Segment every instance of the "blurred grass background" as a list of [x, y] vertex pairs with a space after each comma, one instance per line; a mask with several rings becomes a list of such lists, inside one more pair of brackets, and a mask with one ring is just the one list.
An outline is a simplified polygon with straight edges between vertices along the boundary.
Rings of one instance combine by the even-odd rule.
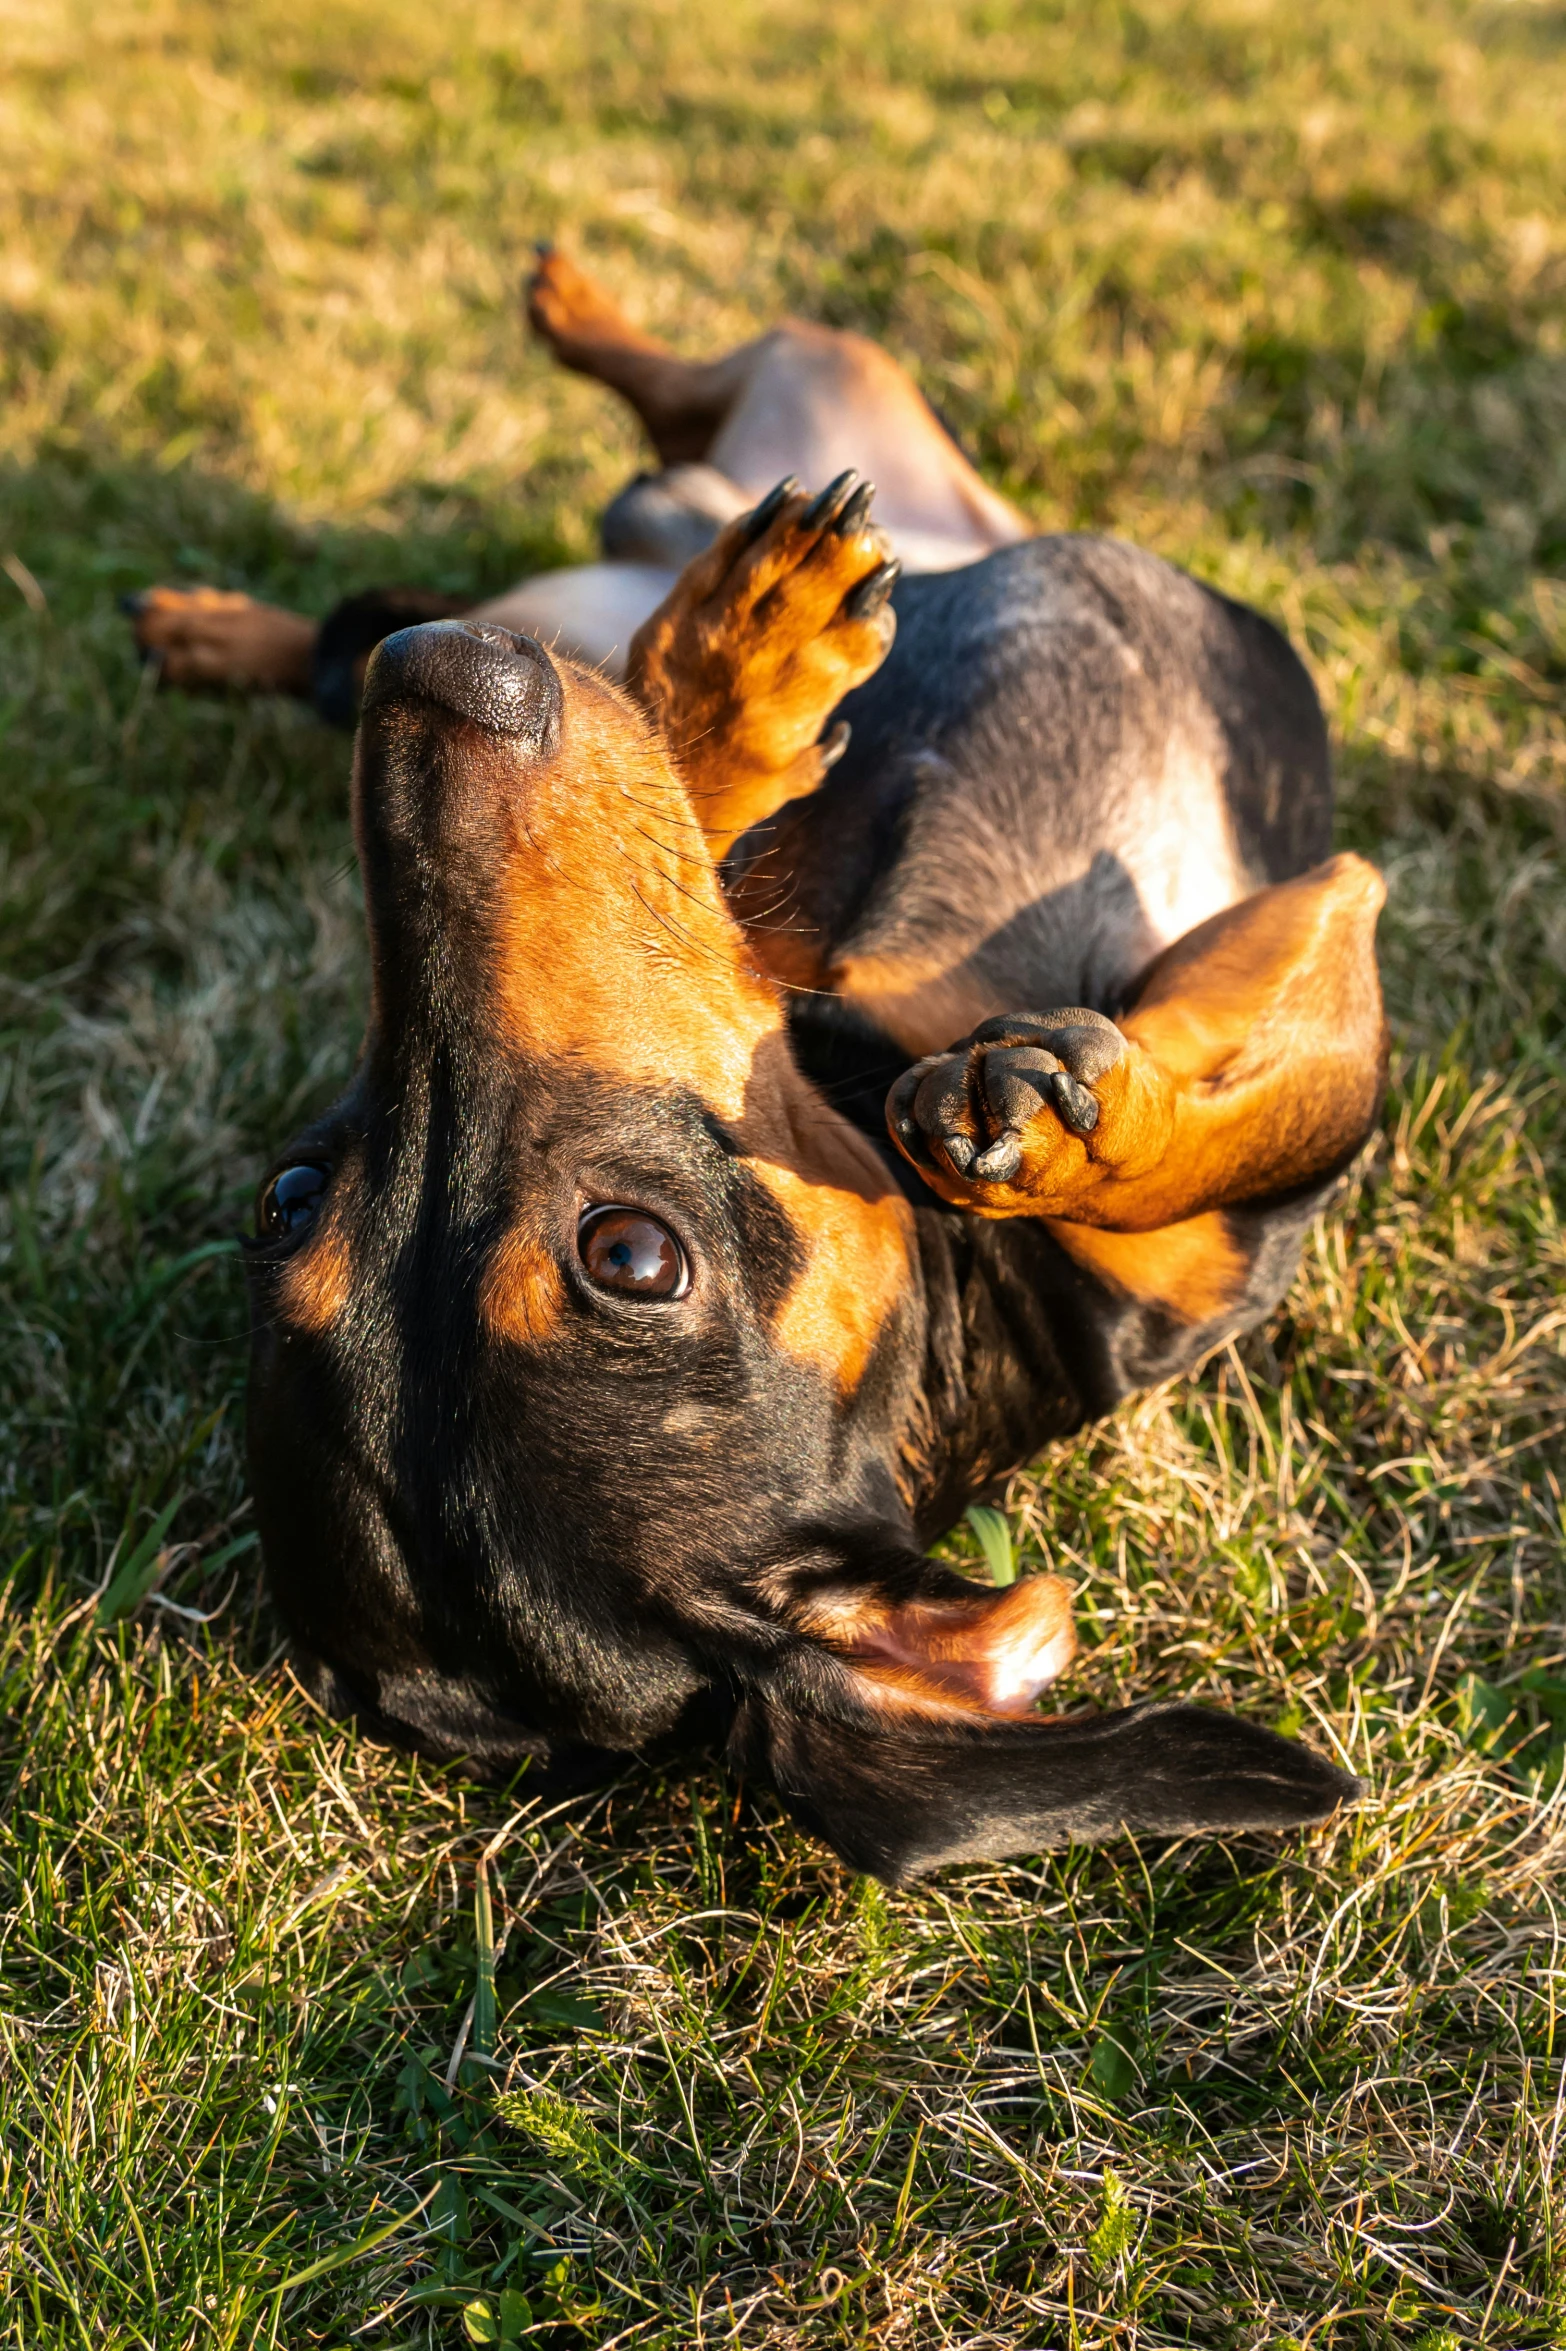
[[[28, 2347], [452, 2344], [1366, 2347], [1566, 2344], [1557, 1909], [1566, 1700], [1562, 1235], [1566, 552], [1566, 10], [1548, 0], [1493, 4], [799, 0], [452, 6], [0, 0], [0, 1161], [0, 1668], [7, 1720], [0, 1820], [0, 2342]], [[595, 513], [642, 458], [627, 417], [523, 341], [515, 284], [538, 235], [567, 240], [644, 324], [702, 353], [792, 310], [880, 335], [1039, 525], [1120, 531], [1272, 612], [1311, 660], [1340, 751], [1343, 837], [1389, 872], [1384, 962], [1399, 1051], [1384, 1135], [1316, 1232], [1300, 1282], [1269, 1330], [1013, 1482], [1018, 1552], [1075, 1579], [1087, 1640], [1075, 1697], [1190, 1691], [1302, 1727], [1372, 1778], [1372, 1804], [1310, 1840], [1062, 1856], [882, 1896], [711, 1774], [628, 1784], [588, 1812], [549, 1818], [324, 1726], [288, 1678], [256, 1579], [239, 1456], [244, 1310], [229, 1243], [274, 1138], [348, 1070], [363, 998], [343, 744], [293, 708], [160, 699], [136, 671], [113, 598], [157, 578], [214, 580], [312, 608], [387, 577], [476, 592], [593, 548]]]

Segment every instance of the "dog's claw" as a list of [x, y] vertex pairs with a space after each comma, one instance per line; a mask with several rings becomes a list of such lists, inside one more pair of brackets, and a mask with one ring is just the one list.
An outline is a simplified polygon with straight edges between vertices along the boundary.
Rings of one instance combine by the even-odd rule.
[[847, 502], [860, 478], [856, 468], [847, 468], [824, 489], [806, 510], [801, 519], [802, 527], [811, 530], [820, 529], [835, 519], [839, 511]]
[[1023, 1154], [1020, 1138], [1014, 1130], [1003, 1131], [983, 1153], [973, 1158], [966, 1172], [970, 1177], [986, 1182], [1009, 1182], [1020, 1169]]
[[1056, 1108], [1065, 1123], [1078, 1133], [1090, 1133], [1097, 1127], [1101, 1108], [1094, 1095], [1067, 1072], [1061, 1071], [1052, 1079], [1052, 1091]]
[[791, 473], [782, 478], [766, 495], [748, 517], [745, 528], [745, 539], [752, 543], [763, 534], [798, 487], [797, 476]]
[[1018, 1014], [990, 1019], [945, 1053], [925, 1057], [902, 1075], [887, 1097], [889, 1132], [910, 1160], [939, 1189], [952, 1172], [970, 1190], [967, 1204], [987, 1213], [1022, 1213], [1021, 1208], [998, 1197], [1004, 1190], [1040, 1197], [1040, 1178], [1051, 1185], [1062, 1168], [1070, 1175], [1103, 1160], [1102, 1139], [1085, 1144], [1114, 1114], [1115, 1095], [1100, 1090], [1132, 1047], [1108, 1017], [1080, 1007], [1040, 1015]]
[[875, 484], [865, 479], [851, 495], [831, 526], [838, 537], [848, 538], [863, 525], [869, 513], [875, 493]]
[[823, 773], [829, 770], [839, 762], [848, 748], [851, 737], [851, 727], [848, 721], [840, 719], [820, 745], [820, 756]]
[[885, 607], [901, 574], [902, 566], [900, 559], [894, 556], [888, 559], [851, 591], [845, 599], [843, 608], [848, 617], [858, 621], [872, 618]]

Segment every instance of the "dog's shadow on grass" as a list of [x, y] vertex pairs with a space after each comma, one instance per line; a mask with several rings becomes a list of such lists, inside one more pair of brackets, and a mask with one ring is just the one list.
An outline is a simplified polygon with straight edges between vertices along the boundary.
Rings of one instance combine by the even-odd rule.
[[363, 588], [397, 582], [475, 598], [571, 555], [525, 485], [496, 499], [411, 484], [392, 515], [368, 523], [304, 523], [279, 503], [187, 462], [173, 467], [55, 441], [30, 466], [0, 465], [0, 713], [6, 736], [7, 784], [0, 833], [7, 856], [6, 965], [13, 978], [53, 979], [82, 1007], [139, 967], [166, 981], [200, 923], [171, 913], [170, 888], [198, 856], [210, 873], [232, 880], [243, 871], [282, 894], [324, 858], [346, 859], [346, 740], [286, 700], [161, 693], [139, 664], [119, 599], [159, 582], [231, 587], [315, 616]]
[[532, 571], [577, 559], [582, 551], [560, 536], [558, 483], [536, 495], [525, 479], [503, 493], [409, 481], [392, 505], [368, 520], [303, 520], [280, 502], [188, 461], [172, 466], [59, 440], [45, 445], [32, 465], [0, 464], [0, 550], [20, 557], [60, 619], [77, 626], [114, 607], [116, 597], [163, 580], [236, 588], [313, 613], [325, 612], [343, 594], [394, 581], [477, 599]]

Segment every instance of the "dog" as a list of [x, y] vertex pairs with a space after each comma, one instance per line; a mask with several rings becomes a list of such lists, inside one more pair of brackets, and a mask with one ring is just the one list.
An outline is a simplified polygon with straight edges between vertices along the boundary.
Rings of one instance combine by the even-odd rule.
[[1073, 1655], [1069, 1590], [1047, 1574], [989, 1589], [926, 1556], [976, 1492], [1271, 1311], [1292, 1277], [1303, 1232], [1377, 1120], [1387, 1051], [1373, 940], [1383, 885], [1360, 858], [1332, 854], [1328, 739], [1307, 672], [1267, 620], [1133, 547], [1093, 536], [1037, 536], [985, 486], [895, 362], [859, 338], [791, 324], [717, 363], [689, 364], [632, 330], [581, 270], [546, 253], [530, 309], [561, 357], [631, 399], [662, 462], [610, 508], [605, 563], [527, 583], [478, 611], [432, 617], [404, 592], [358, 599], [323, 625], [207, 591], [153, 591], [137, 630], [171, 681], [283, 686], [358, 722], [352, 801], [373, 971], [368, 1036], [346, 1092], [283, 1147], [261, 1187], [247, 1265], [253, 1319], [248, 1451], [268, 1577], [309, 1687], [377, 1736], [500, 1775], [529, 1759], [561, 1787], [691, 1744], [715, 1743], [852, 1867], [898, 1884], [943, 1864], [1117, 1835], [1285, 1827], [1320, 1820], [1358, 1792], [1349, 1773], [1253, 1722], [1181, 1702], [1049, 1720], [1035, 1704]]

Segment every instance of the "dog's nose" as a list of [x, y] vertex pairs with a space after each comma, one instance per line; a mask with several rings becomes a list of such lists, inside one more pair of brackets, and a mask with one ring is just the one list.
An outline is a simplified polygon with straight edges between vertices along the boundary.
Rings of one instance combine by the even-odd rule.
[[361, 709], [366, 714], [378, 706], [414, 700], [431, 702], [498, 735], [542, 749], [557, 729], [561, 702], [560, 679], [547, 653], [537, 641], [490, 622], [458, 619], [424, 623], [386, 637], [373, 653], [365, 677]]

